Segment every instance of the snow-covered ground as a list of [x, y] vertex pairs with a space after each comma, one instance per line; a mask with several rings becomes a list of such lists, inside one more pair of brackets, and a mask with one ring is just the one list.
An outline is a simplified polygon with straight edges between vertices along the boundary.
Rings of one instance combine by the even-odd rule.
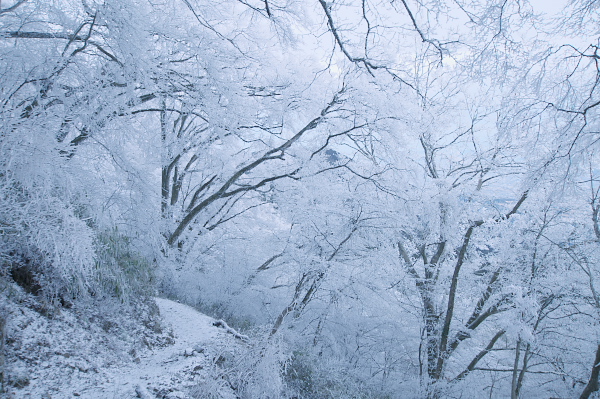
[[[106, 311], [81, 315], [74, 310], [64, 310], [50, 317], [28, 306], [13, 307], [9, 319], [7, 347], [7, 398], [87, 398], [91, 399], [152, 398], [182, 398], [234, 397], [233, 392], [219, 375], [222, 365], [230, 361], [237, 348], [241, 348], [246, 344], [234, 335], [231, 329], [213, 326], [215, 320], [188, 306], [162, 298], [154, 298], [162, 319], [159, 325], [152, 325], [152, 317], [141, 318], [144, 328], [137, 328], [133, 321], [130, 327], [113, 325], [118, 321], [130, 318], [127, 314], [111, 314]], [[156, 306], [149, 304], [149, 313], [156, 312]], [[119, 307], [115, 307], [114, 312], [119, 313]]]
[[112, 369], [108, 374], [109, 378], [104, 384], [79, 392], [82, 398], [120, 398], [139, 397], [146, 399], [157, 397], [174, 398], [188, 398], [187, 392], [198, 386], [199, 380], [206, 378], [204, 370], [213, 366], [216, 356], [221, 356], [220, 351], [224, 352], [235, 343], [233, 338], [222, 329], [212, 326], [215, 320], [185, 305], [161, 298], [156, 298], [164, 323], [172, 328], [174, 344], [147, 352], [139, 356], [139, 363], [123, 368]]

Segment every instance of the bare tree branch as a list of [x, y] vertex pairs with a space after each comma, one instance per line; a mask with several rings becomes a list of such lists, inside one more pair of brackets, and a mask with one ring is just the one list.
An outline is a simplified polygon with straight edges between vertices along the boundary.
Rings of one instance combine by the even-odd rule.
[[436, 48], [440, 55], [441, 60], [443, 56], [443, 50], [440, 45], [440, 44], [426, 37], [424, 33], [420, 28], [411, 10], [405, 0], [401, 0], [406, 11], [410, 18], [414, 28], [417, 32], [423, 42], [433, 45]]
[[15, 31], [10, 31], [8, 32], [0, 32], [0, 38], [12, 38], [35, 39], [62, 39], [72, 41], [85, 41], [85, 37], [63, 32], [57, 32], [53, 33], [47, 32], [37, 32]]
[[168, 239], [168, 244], [173, 245], [198, 214], [218, 199], [225, 198], [245, 191], [249, 191], [264, 186], [266, 183], [284, 178], [293, 178], [298, 170], [293, 172], [271, 177], [264, 179], [258, 183], [251, 185], [244, 185], [237, 189], [229, 190], [234, 185], [239, 185], [239, 181], [241, 177], [266, 162], [277, 159], [281, 159], [286, 151], [307, 132], [314, 129], [323, 121], [325, 117], [340, 100], [340, 95], [345, 91], [343, 87], [325, 108], [323, 108], [320, 115], [312, 120], [297, 133], [281, 145], [266, 152], [259, 158], [237, 170], [230, 178], [225, 181], [217, 191], [202, 201], [188, 212]]
[[14, 5], [9, 7], [5, 9], [1, 9], [1, 3], [0, 6], [0, 15], [5, 13], [10, 12], [14, 10], [26, 2], [28, 0], [18, 0]]
[[[484, 220], [480, 220], [471, 223], [463, 237], [463, 242], [459, 250], [451, 281], [448, 297], [447, 308], [444, 317], [444, 321], [440, 339], [440, 355], [437, 360], [436, 375], [439, 379], [441, 375], [445, 361], [448, 355], [448, 344], [450, 328], [453, 317], [460, 271], [463, 265], [468, 246], [474, 229], [484, 224]], [[505, 215], [495, 220], [499, 221], [508, 218], [516, 213], [528, 196], [528, 191], [525, 191], [511, 210]]]
[[476, 355], [469, 364], [466, 369], [459, 374], [459, 375], [454, 378], [454, 380], [460, 380], [464, 379], [469, 372], [473, 371], [480, 360], [492, 350], [496, 342], [505, 334], [506, 330], [499, 330], [490, 341], [487, 346]]
[[388, 67], [381, 65], [377, 65], [373, 63], [365, 57], [356, 57], [352, 56], [341, 38], [337, 29], [329, 6], [325, 0], [318, 0], [325, 14], [329, 28], [334, 37], [335, 42], [340, 48], [345, 57], [351, 62], [357, 64], [362, 64], [372, 76], [375, 74], [371, 71], [381, 69], [388, 73], [396, 80], [408, 86], [419, 93], [419, 90], [413, 85], [401, 78]]

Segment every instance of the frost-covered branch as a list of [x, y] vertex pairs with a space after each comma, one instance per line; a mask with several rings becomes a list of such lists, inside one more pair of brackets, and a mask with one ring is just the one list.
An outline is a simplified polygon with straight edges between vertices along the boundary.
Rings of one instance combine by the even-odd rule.
[[[226, 198], [237, 194], [254, 190], [263, 186], [268, 183], [285, 178], [294, 178], [299, 170], [297, 169], [291, 172], [266, 178], [256, 183], [245, 185], [240, 183], [241, 178], [261, 165], [272, 160], [281, 160], [288, 149], [308, 132], [314, 129], [325, 120], [326, 116], [333, 110], [334, 106], [340, 103], [340, 97], [344, 91], [343, 87], [321, 111], [320, 116], [313, 119], [294, 135], [279, 146], [266, 152], [260, 157], [235, 171], [215, 192], [207, 197], [187, 212], [175, 230], [170, 235], [167, 241], [169, 245], [175, 244], [185, 230], [202, 211], [219, 199]], [[238, 188], [231, 188], [237, 184]]]

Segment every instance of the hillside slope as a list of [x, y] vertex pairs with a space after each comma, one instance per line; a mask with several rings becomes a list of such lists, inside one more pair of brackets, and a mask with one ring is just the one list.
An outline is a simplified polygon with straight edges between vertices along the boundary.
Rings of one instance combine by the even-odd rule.
[[236, 397], [226, 380], [222, 367], [245, 345], [241, 339], [234, 337], [233, 330], [214, 326], [215, 320], [185, 305], [161, 298], [150, 299], [145, 306], [138, 306], [146, 315], [127, 314], [122, 308], [91, 310], [64, 309], [50, 317], [36, 308], [35, 298], [22, 295], [22, 302], [17, 306], [4, 305], [8, 309], [6, 391], [7, 398], [86, 398], [93, 399], [136, 398], [219, 398]]

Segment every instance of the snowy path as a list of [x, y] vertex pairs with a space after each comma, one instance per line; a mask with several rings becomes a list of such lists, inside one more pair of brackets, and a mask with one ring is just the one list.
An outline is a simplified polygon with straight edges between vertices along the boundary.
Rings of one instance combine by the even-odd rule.
[[188, 397], [176, 387], [194, 386], [194, 380], [200, 377], [204, 368], [209, 366], [215, 354], [215, 348], [230, 346], [233, 341], [231, 334], [227, 334], [224, 330], [213, 326], [214, 319], [200, 313], [191, 307], [162, 298], [155, 298], [165, 325], [172, 326], [175, 344], [142, 354], [138, 363], [133, 363], [125, 369], [121, 368], [108, 371], [108, 379], [104, 385], [97, 387], [90, 387], [79, 392], [80, 398], [93, 399], [139, 398], [148, 399], [157, 397], [174, 398], [186, 398]]

